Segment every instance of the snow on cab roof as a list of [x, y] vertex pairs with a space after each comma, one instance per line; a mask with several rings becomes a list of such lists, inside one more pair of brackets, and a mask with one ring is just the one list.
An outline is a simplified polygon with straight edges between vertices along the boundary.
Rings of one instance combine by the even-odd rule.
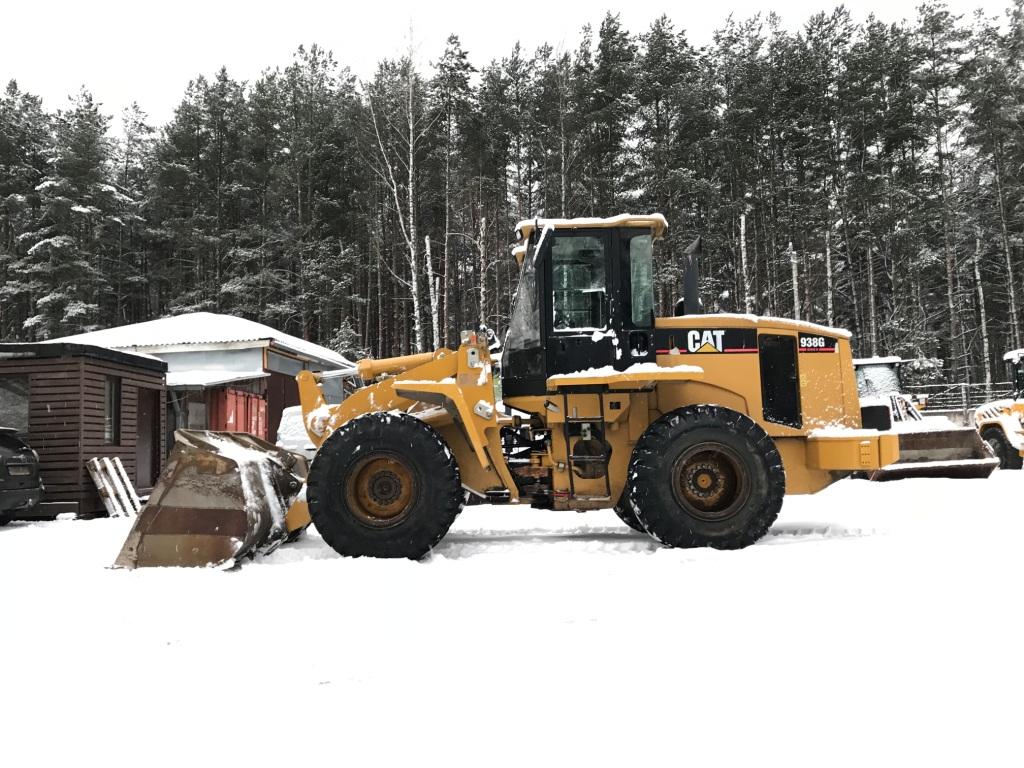
[[43, 343], [74, 342], [121, 350], [137, 350], [156, 351], [160, 348], [184, 345], [211, 345], [255, 341], [271, 341], [290, 351], [329, 362], [339, 367], [353, 367], [353, 363], [330, 349], [282, 332], [261, 323], [229, 315], [206, 312], [194, 312], [55, 339]]
[[1003, 361], [1009, 361], [1016, 362], [1024, 358], [1024, 348], [1020, 349], [1012, 350], [1004, 354]]
[[535, 228], [550, 227], [557, 229], [588, 228], [604, 228], [620, 226], [650, 226], [655, 237], [662, 237], [668, 226], [667, 221], [663, 215], [659, 213], [644, 215], [623, 214], [607, 218], [576, 218], [572, 219], [550, 218], [537, 218], [520, 221], [515, 228], [517, 240], [527, 240]]

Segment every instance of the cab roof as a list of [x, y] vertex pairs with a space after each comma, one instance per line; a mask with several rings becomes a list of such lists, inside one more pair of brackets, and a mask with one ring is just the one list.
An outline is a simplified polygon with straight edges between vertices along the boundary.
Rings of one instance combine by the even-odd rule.
[[516, 225], [515, 231], [517, 240], [521, 243], [525, 242], [535, 230], [548, 228], [561, 229], [629, 227], [650, 228], [655, 238], [661, 238], [668, 226], [665, 217], [659, 213], [644, 215], [621, 214], [617, 216], [606, 218], [576, 218], [572, 219], [542, 218], [529, 219], [521, 221]]

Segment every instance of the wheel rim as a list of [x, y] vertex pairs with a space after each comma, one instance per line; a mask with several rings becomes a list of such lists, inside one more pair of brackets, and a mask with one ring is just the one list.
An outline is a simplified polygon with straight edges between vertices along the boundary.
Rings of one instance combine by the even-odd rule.
[[416, 483], [411, 468], [399, 457], [392, 454], [374, 453], [360, 460], [349, 475], [346, 485], [346, 497], [349, 509], [362, 522], [373, 527], [384, 528], [397, 525], [407, 518], [416, 496]]
[[682, 453], [674, 463], [672, 473], [672, 488], [677, 502], [693, 516], [706, 522], [719, 522], [729, 519], [739, 512], [749, 496], [749, 484], [744, 475], [739, 455], [731, 448], [721, 443], [706, 442], [691, 447]]

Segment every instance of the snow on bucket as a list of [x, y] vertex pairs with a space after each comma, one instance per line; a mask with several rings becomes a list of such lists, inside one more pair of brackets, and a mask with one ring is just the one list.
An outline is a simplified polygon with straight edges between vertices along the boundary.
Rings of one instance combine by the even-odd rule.
[[179, 430], [167, 463], [149, 499], [141, 511], [115, 563], [115, 567], [190, 566], [228, 567], [244, 555], [271, 551], [307, 526], [309, 519], [301, 502], [292, 509], [302, 487], [307, 469], [304, 458], [246, 433]]

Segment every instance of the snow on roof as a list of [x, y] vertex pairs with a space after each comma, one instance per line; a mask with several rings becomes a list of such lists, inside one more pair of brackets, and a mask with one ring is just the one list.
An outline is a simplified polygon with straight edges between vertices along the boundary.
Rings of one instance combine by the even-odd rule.
[[269, 373], [259, 370], [244, 372], [225, 370], [182, 370], [180, 371], [169, 371], [166, 375], [166, 383], [167, 387], [189, 388], [193, 387], [198, 388], [212, 387], [229, 383], [268, 377]]
[[228, 315], [205, 312], [194, 312], [55, 339], [51, 342], [75, 342], [122, 350], [139, 348], [150, 349], [167, 346], [198, 344], [213, 344], [267, 340], [296, 353], [326, 361], [338, 367], [354, 367], [352, 362], [325, 347], [279, 331], [269, 326], [246, 319]]
[[1003, 361], [1009, 361], [1016, 362], [1024, 358], [1024, 348], [1020, 349], [1012, 350], [1004, 354]]
[[885, 357], [854, 358], [853, 362], [854, 366], [873, 365], [890, 365], [902, 362], [902, 358], [898, 356], [889, 356]]
[[51, 357], [66, 355], [102, 356], [107, 358], [122, 357], [118, 362], [132, 362], [133, 357], [160, 365], [147, 367], [162, 371], [166, 369], [166, 362], [156, 356], [132, 350], [118, 350], [96, 345], [73, 342], [66, 344], [64, 339], [37, 342], [0, 342], [0, 359]]

